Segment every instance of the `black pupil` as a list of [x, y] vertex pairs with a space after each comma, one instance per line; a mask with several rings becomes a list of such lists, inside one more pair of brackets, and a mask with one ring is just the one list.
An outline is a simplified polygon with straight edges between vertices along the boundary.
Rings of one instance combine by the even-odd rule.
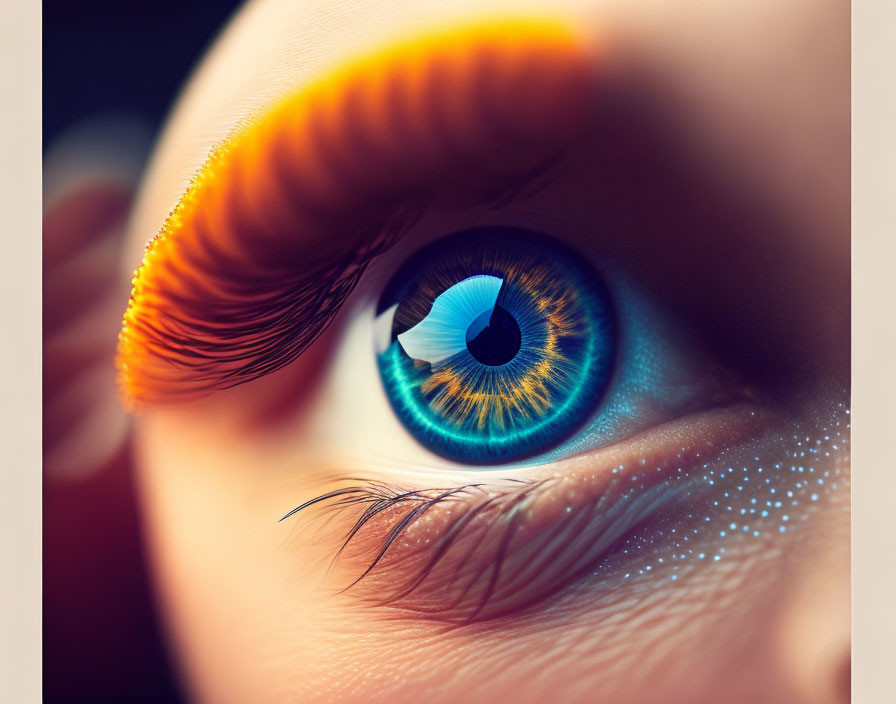
[[496, 305], [493, 309], [482, 314], [469, 326], [466, 335], [467, 348], [476, 360], [488, 366], [499, 366], [507, 363], [515, 357], [521, 346], [521, 334], [519, 326], [513, 316], [500, 306]]

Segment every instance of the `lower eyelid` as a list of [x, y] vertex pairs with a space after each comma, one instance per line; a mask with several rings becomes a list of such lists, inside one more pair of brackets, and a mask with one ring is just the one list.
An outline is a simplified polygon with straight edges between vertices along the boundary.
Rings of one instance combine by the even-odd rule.
[[356, 486], [337, 491], [316, 505], [337, 508], [347, 535], [339, 555], [339, 577], [354, 597], [366, 602], [450, 622], [462, 622], [498, 616], [524, 607], [566, 586], [597, 560], [616, 539], [692, 486], [695, 471], [711, 453], [761, 434], [771, 420], [752, 404], [741, 403], [673, 421], [605, 448], [535, 469], [470, 474], [446, 488], [406, 493], [382, 485]]

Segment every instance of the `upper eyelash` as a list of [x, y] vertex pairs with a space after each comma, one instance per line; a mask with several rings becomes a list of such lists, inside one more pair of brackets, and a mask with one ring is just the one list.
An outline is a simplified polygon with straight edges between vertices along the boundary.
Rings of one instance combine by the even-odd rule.
[[[315, 505], [323, 505], [335, 510], [364, 507], [346, 532], [331, 564], [335, 564], [361, 531], [378, 516], [399, 509], [374, 542], [372, 553], [358, 573], [341, 591], [346, 591], [372, 576], [412, 527], [433, 508], [449, 502], [465, 502], [467, 509], [453, 514], [441, 528], [436, 542], [424, 551], [425, 560], [395, 579], [408, 563], [402, 558], [385, 571], [391, 591], [385, 598], [379, 595], [366, 599], [378, 606], [393, 606], [453, 623], [467, 623], [501, 614], [500, 604], [486, 614], [501, 579], [508, 576], [502, 572], [508, 556], [507, 550], [516, 530], [519, 518], [529, 505], [528, 500], [550, 484], [554, 478], [537, 480], [507, 479], [502, 484], [479, 482], [441, 489], [405, 490], [382, 482], [365, 481], [322, 494], [293, 509], [279, 520], [285, 520]], [[574, 542], [565, 538], [576, 528], [574, 535], [595, 531], [602, 524], [605, 533], [613, 528], [619, 533], [600, 553], [587, 559], [590, 566], [608, 553], [619, 538], [681, 493], [685, 483], [673, 482], [647, 492], [625, 493], [610, 500], [608, 491], [567, 511], [563, 518], [554, 522], [532, 541], [541, 540], [535, 555], [520, 569], [530, 571], [551, 563]], [[489, 518], [483, 531], [496, 531], [499, 538], [496, 548], [487, 556], [476, 554], [481, 562], [476, 572], [449, 604], [442, 601], [432, 607], [408, 602], [454, 546], [461, 541], [481, 517]], [[453, 578], [466, 566], [483, 543], [483, 538], [461, 556]], [[554, 592], [582, 572], [582, 568], [575, 568], [575, 574], [558, 575]], [[631, 508], [650, 505], [646, 514], [627, 515]], [[589, 552], [587, 543], [578, 556], [582, 558]], [[480, 592], [475, 599], [470, 599], [471, 590]], [[597, 530], [595, 541], [604, 534]], [[484, 586], [479, 580], [488, 578]]]
[[[590, 105], [590, 61], [576, 32], [564, 24], [547, 20], [517, 20], [467, 28], [400, 45], [371, 61], [353, 63], [288, 97], [246, 125], [214, 151], [149, 248], [133, 280], [133, 290], [120, 335], [117, 361], [121, 394], [127, 406], [188, 399], [263, 376], [292, 362], [319, 336], [353, 288], [370, 259], [386, 250], [415, 222], [426, 206], [444, 194], [475, 204], [504, 205], [545, 174], [583, 122]], [[427, 159], [394, 143], [405, 121], [433, 127], [434, 155]], [[367, 155], [362, 149], [379, 139], [400, 156], [359, 169]], [[316, 253], [314, 243], [340, 240], [362, 251], [338, 254], [335, 263]], [[525, 90], [497, 97], [490, 89], [494, 81], [519, 86], [521, 77], [529, 78]], [[366, 90], [374, 90], [375, 110], [358, 110], [354, 101]], [[312, 224], [316, 239], [302, 249], [302, 224]], [[337, 124], [336, 135], [320, 133], [329, 120]], [[260, 174], [251, 183], [244, 176], [250, 168]], [[383, 161], [382, 148], [368, 155]], [[445, 100], [452, 101], [450, 112], [440, 109]], [[391, 185], [389, 173], [401, 182]]]

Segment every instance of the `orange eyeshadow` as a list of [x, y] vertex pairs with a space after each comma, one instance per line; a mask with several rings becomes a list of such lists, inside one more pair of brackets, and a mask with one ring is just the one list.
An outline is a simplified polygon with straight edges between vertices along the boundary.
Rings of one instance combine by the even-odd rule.
[[117, 363], [121, 396], [128, 407], [185, 400], [263, 376], [292, 362], [318, 337], [353, 288], [369, 262], [404, 234], [429, 205], [494, 203], [543, 173], [584, 126], [594, 96], [595, 58], [574, 29], [557, 21], [508, 20], [461, 28], [407, 41], [354, 61], [297, 89], [245, 124], [212, 153], [148, 247], [137, 273], [119, 339]]

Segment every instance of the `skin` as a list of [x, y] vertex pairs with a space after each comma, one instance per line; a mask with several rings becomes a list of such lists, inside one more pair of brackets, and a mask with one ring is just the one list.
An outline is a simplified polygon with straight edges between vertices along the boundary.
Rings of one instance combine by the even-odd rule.
[[[737, 2], [714, 8], [688, 1], [673, 4], [645, 2], [562, 3], [561, 16], [572, 17], [592, 41], [608, 48], [617, 106], [625, 106], [565, 162], [558, 179], [536, 196], [497, 215], [471, 209], [434, 211], [416, 226], [406, 244], [373, 267], [327, 333], [293, 365], [265, 378], [185, 406], [150, 408], [137, 417], [135, 435], [140, 500], [166, 623], [189, 691], [197, 701], [429, 701], [836, 702], [849, 700], [848, 479], [825, 491], [796, 531], [729, 542], [725, 559], [717, 565], [688, 565], [675, 591], [659, 578], [633, 582], [576, 580], [529, 608], [460, 628], [370, 604], [363, 591], [335, 593], [357, 562], [327, 570], [346, 520], [313, 513], [279, 524], [286, 511], [332, 488], [337, 475], [365, 476], [413, 488], [461, 483], [473, 476], [419, 448], [391, 413], [378, 385], [364, 312], [404, 256], [440, 234], [487, 220], [552, 227], [580, 246], [621, 262], [673, 317], [716, 332], [692, 352], [735, 366], [737, 379], [749, 379], [763, 423], [747, 446], [698, 424], [688, 427], [688, 441], [730, 440], [732, 463], [780, 463], [793, 448], [777, 438], [785, 427], [812, 428], [841, 419], [849, 368], [848, 6], [835, 2]], [[129, 267], [161, 223], [212, 145], [245, 117], [344, 57], [443, 22], [510, 7], [511, 3], [394, 3], [325, 3], [325, 15], [294, 3], [256, 2], [245, 6], [209, 52], [181, 97], [157, 147], [130, 223]], [[576, 476], [608, 466], [608, 449], [595, 448], [572, 459], [500, 474], [509, 477]], [[605, 135], [674, 150], [678, 172], [654, 175], [655, 150], [615, 157], [598, 137]], [[623, 450], [644, 457], [670, 430], [648, 426]], [[818, 460], [814, 468], [848, 475], [848, 441]], [[633, 234], [629, 244], [597, 242], [593, 235], [607, 218]], [[673, 185], [684, 182], [706, 194], [706, 208], [685, 207]], [[561, 505], [569, 496], [554, 492], [543, 503]], [[645, 209], [638, 199], [663, 192]]]

